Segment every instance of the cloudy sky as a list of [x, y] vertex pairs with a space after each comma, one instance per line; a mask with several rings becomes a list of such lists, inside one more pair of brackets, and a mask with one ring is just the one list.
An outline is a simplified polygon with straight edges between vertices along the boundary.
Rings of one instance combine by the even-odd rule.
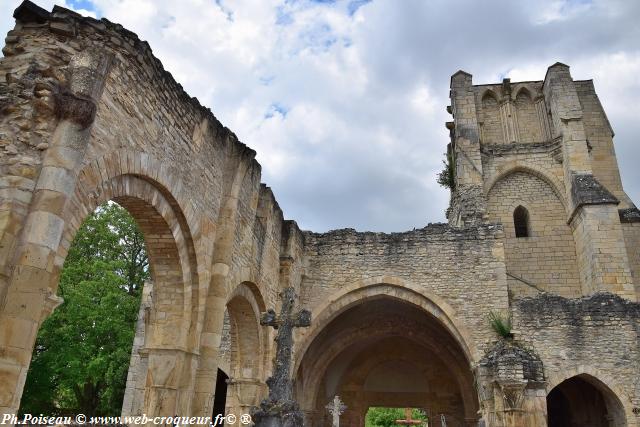
[[[376, 231], [400, 231], [444, 220], [449, 194], [434, 182], [449, 138], [445, 127], [450, 75], [460, 68], [472, 73], [476, 84], [502, 81], [503, 76], [518, 80], [542, 80], [547, 67], [558, 60], [570, 65], [574, 79], [594, 79], [596, 88], [616, 134], [616, 149], [626, 190], [637, 203], [640, 196], [640, 0], [448, 1], [444, 0], [58, 0], [59, 5], [122, 24], [148, 42], [167, 70], [242, 140], [257, 151], [263, 170], [263, 181], [272, 187], [286, 217], [297, 220], [302, 228], [318, 231], [347, 227]], [[1, 0], [0, 5], [0, 33], [6, 33], [13, 25], [11, 14], [19, 0]], [[34, 0], [50, 11], [53, 0]]]

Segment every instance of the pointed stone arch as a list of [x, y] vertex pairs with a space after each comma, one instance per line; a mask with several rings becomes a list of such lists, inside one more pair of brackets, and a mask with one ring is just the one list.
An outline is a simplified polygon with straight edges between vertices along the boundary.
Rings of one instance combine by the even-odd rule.
[[[471, 367], [474, 357], [481, 357], [466, 328], [458, 323], [455, 312], [445, 301], [430, 292], [407, 283], [398, 278], [384, 276], [361, 280], [343, 289], [312, 310], [314, 314], [314, 320], [308, 333], [301, 333], [298, 340], [302, 344], [295, 350], [294, 373], [299, 396], [303, 396], [301, 407], [310, 414], [314, 426], [320, 422], [318, 409], [323, 407], [325, 396], [319, 391], [325, 389], [324, 382], [336, 375], [336, 366], [353, 351], [358, 352], [382, 342], [403, 342], [415, 350], [419, 348], [428, 353], [432, 371], [443, 359], [447, 361], [447, 368], [439, 367], [436, 372], [449, 372], [449, 389], [459, 406], [457, 412], [464, 408], [465, 417], [472, 421], [478, 410]], [[357, 321], [360, 326], [353, 326], [351, 321], [360, 314], [378, 312], [378, 308], [391, 309], [411, 317], [401, 322], [402, 327], [392, 321], [393, 316]], [[366, 408], [353, 407], [348, 417], [354, 422], [366, 412]], [[359, 392], [366, 392], [361, 381], [357, 385]], [[344, 396], [348, 400], [353, 401], [354, 396]], [[433, 404], [438, 405], [440, 401], [436, 399]], [[408, 330], [417, 332], [407, 335]], [[370, 394], [364, 400], [370, 400]]]
[[[153, 241], [146, 236], [153, 234], [153, 222], [147, 223], [146, 217], [155, 217], [156, 225], [163, 228], [162, 242], [158, 244], [158, 254], [162, 254], [162, 245], [166, 251], [172, 246], [174, 264], [172, 268], [181, 272], [181, 288], [175, 295], [184, 311], [180, 326], [187, 328], [186, 338], [181, 346], [193, 352], [198, 345], [199, 331], [204, 305], [201, 288], [206, 286], [207, 272], [198, 266], [207, 265], [205, 259], [198, 259], [202, 252], [197, 250], [194, 237], [200, 234], [202, 220], [195, 215], [197, 211], [190, 201], [182, 199], [182, 184], [165, 164], [145, 153], [126, 150], [119, 150], [89, 161], [79, 172], [75, 190], [65, 212], [66, 224], [63, 231], [60, 247], [56, 253], [55, 266], [61, 268], [73, 237], [85, 218], [101, 204], [109, 200], [114, 200], [130, 211], [142, 229], [149, 250], [153, 253]], [[165, 254], [158, 257], [159, 260], [172, 259]], [[156, 286], [156, 293], [161, 292], [160, 288]], [[160, 217], [164, 223], [164, 227], [160, 221]]]
[[516, 109], [519, 137], [518, 141], [523, 143], [540, 142], [546, 139], [543, 135], [541, 124], [534, 102], [532, 92], [525, 86], [521, 86], [513, 98]]
[[500, 144], [505, 143], [503, 132], [503, 125], [501, 119], [499, 97], [493, 90], [487, 89], [482, 94], [480, 98], [481, 109], [480, 122], [481, 142], [484, 144]]
[[516, 160], [502, 166], [495, 175], [486, 180], [484, 186], [487, 196], [493, 188], [498, 182], [515, 173], [521, 172], [530, 174], [544, 181], [549, 185], [567, 213], [568, 206], [564, 193], [564, 184], [548, 171], [531, 164]]
[[547, 393], [548, 395], [555, 389], [562, 384], [572, 379], [578, 378], [588, 383], [601, 393], [607, 407], [608, 414], [611, 418], [611, 426], [616, 427], [638, 427], [637, 417], [634, 413], [634, 408], [628, 394], [615, 378], [600, 370], [587, 365], [581, 365], [573, 368], [565, 368], [552, 372], [547, 375]]
[[[434, 316], [450, 331], [464, 351], [465, 355], [469, 361], [479, 360], [481, 355], [465, 325], [461, 323], [455, 311], [444, 299], [429, 291], [396, 277], [384, 276], [379, 276], [358, 281], [342, 289], [319, 306], [312, 309], [314, 319], [310, 328], [299, 333], [302, 343], [297, 354], [303, 355], [313, 340], [329, 322], [341, 313], [364, 300], [387, 296], [407, 302], [417, 306]], [[299, 366], [300, 359], [296, 357], [294, 373]]]

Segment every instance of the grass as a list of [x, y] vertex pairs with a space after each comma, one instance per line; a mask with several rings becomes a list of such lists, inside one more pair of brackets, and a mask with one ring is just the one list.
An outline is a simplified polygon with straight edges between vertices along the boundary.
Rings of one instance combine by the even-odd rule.
[[488, 316], [489, 323], [494, 331], [500, 336], [504, 338], [512, 338], [512, 322], [510, 316], [506, 316], [499, 312], [495, 311], [491, 311]]

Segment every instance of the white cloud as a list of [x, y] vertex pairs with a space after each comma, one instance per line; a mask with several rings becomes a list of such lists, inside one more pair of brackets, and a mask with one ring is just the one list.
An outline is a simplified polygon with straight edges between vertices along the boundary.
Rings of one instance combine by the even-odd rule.
[[578, 15], [587, 11], [593, 6], [591, 1], [569, 0], [554, 0], [552, 1], [542, 1], [533, 3], [538, 7], [537, 13], [534, 16], [533, 21], [535, 24], [542, 25], [554, 22], [560, 22], [570, 20]]
[[[633, 199], [640, 199], [640, 174], [629, 159], [637, 158], [640, 151], [637, 147], [640, 56], [638, 49], [640, 2], [620, 0], [516, 1], [505, 0], [440, 2], [379, 0], [361, 3], [354, 14], [351, 0], [323, 3], [310, 0], [285, 1], [281, 0], [90, 0], [98, 15], [120, 23], [149, 42], [154, 52], [185, 89], [204, 104], [244, 142], [256, 150], [263, 169], [263, 180], [272, 187], [286, 216], [297, 220], [302, 227], [321, 231], [338, 227], [391, 231], [420, 227], [431, 221], [443, 221], [449, 194], [434, 182], [449, 137], [446, 130], [449, 75], [461, 68], [473, 74], [475, 83], [495, 82], [508, 75], [514, 80], [542, 80], [547, 67], [558, 60], [571, 65], [574, 79], [594, 78], [597, 90], [617, 134], [616, 141], [626, 187]], [[0, 3], [0, 28], [10, 28], [9, 12], [18, 2]], [[50, 10], [52, 0], [37, 2]]]

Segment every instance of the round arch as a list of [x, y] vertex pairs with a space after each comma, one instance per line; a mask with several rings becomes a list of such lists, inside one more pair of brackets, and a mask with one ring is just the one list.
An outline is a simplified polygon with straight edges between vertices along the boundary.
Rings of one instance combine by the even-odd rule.
[[216, 394], [223, 393], [223, 397], [216, 396], [216, 400], [223, 401], [226, 413], [248, 413], [252, 407], [256, 406], [264, 396], [265, 388], [265, 371], [267, 357], [266, 334], [265, 328], [261, 326], [259, 321], [261, 313], [265, 310], [265, 304], [257, 286], [251, 282], [242, 282], [231, 291], [226, 300], [224, 322], [221, 334], [219, 368], [224, 367], [223, 371], [228, 375], [227, 386], [220, 390], [216, 389]]
[[573, 378], [579, 378], [584, 380], [601, 392], [609, 404], [620, 408], [625, 418], [623, 426], [634, 427], [638, 427], [637, 418], [633, 411], [633, 405], [628, 395], [618, 381], [609, 375], [591, 366], [585, 365], [581, 365], [576, 367], [560, 369], [547, 374], [547, 395], [558, 386], [564, 382]]
[[[65, 223], [60, 244], [56, 252], [54, 282], [50, 286], [55, 293], [58, 278], [74, 236], [86, 217], [100, 205], [110, 200], [117, 202], [130, 212], [142, 230], [149, 255], [152, 279], [158, 285], [154, 287], [154, 302], [157, 312], [156, 332], [150, 334], [148, 342], [153, 345], [193, 352], [197, 346], [200, 278], [196, 253], [192, 237], [192, 230], [182, 205], [189, 212], [193, 210], [189, 204], [182, 204], [172, 195], [180, 193], [180, 182], [168, 173], [162, 179], [171, 189], [156, 180], [161, 173], [161, 166], [146, 154], [124, 151], [111, 153], [86, 164], [79, 173], [75, 190], [63, 214]], [[145, 174], [155, 169], [152, 175]]]
[[264, 301], [257, 286], [251, 282], [241, 282], [229, 295], [226, 302], [226, 307], [231, 325], [231, 359], [228, 373], [232, 377], [245, 377], [263, 380], [265, 375], [266, 349], [265, 329], [260, 325], [260, 314], [266, 310]]

